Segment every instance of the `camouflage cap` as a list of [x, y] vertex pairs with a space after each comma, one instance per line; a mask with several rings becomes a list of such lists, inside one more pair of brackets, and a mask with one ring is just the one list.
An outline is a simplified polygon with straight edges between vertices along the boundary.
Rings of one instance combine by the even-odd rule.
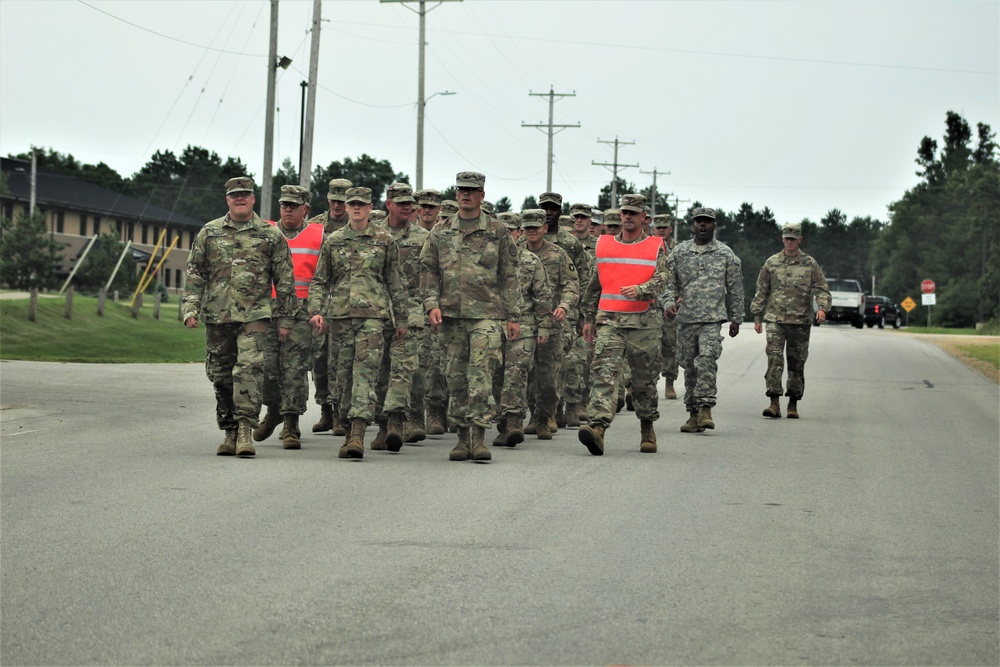
[[347, 179], [339, 178], [329, 180], [329, 189], [327, 197], [328, 200], [339, 201], [346, 201], [347, 191], [353, 187], [353, 183]]
[[278, 202], [289, 202], [299, 204], [309, 204], [311, 197], [310, 189], [297, 185], [283, 185], [281, 188], [281, 193]]
[[228, 179], [225, 184], [226, 191], [226, 195], [228, 195], [239, 192], [255, 192], [255, 186], [252, 178], [248, 176], [242, 176]]
[[782, 238], [798, 239], [802, 237], [802, 229], [800, 223], [788, 223], [783, 226], [782, 231]]
[[573, 224], [573, 218], [569, 215], [560, 215], [558, 219], [558, 225], [561, 227], [571, 227]]
[[419, 205], [434, 206], [440, 206], [442, 201], [442, 197], [440, 192], [432, 189], [422, 189], [415, 192], [415, 197]]
[[514, 212], [503, 212], [497, 215], [499, 221], [506, 226], [508, 230], [514, 230], [520, 228], [521, 224], [521, 215]]
[[620, 211], [641, 212], [645, 212], [646, 200], [647, 202], [645, 195], [630, 193], [622, 195], [619, 209]]
[[521, 226], [523, 229], [543, 227], [546, 223], [546, 215], [544, 209], [526, 209], [521, 212]]
[[562, 205], [563, 199], [561, 194], [553, 192], [544, 192], [539, 197], [538, 204], [540, 206], [546, 203], [553, 203], [561, 207]]
[[393, 183], [386, 189], [386, 202], [390, 201], [397, 204], [412, 203], [417, 202], [414, 198], [412, 189], [410, 185], [405, 183]]
[[573, 203], [570, 209], [570, 215], [573, 217], [583, 216], [589, 218], [593, 216], [592, 208], [590, 205], [579, 203]]
[[386, 211], [378, 210], [373, 210], [369, 212], [368, 219], [370, 223], [380, 223], [386, 219], [387, 215]]
[[672, 217], [670, 214], [658, 214], [653, 217], [653, 220], [651, 226], [655, 228], [667, 228], [673, 226]]
[[359, 202], [368, 204], [372, 203], [372, 189], [365, 187], [352, 187], [347, 189], [344, 195], [345, 199], [344, 200], [349, 203], [354, 202]]
[[494, 206], [492, 202], [485, 200], [481, 201], [481, 210], [487, 214], [492, 216], [494, 212]]
[[441, 205], [441, 210], [440, 215], [447, 217], [453, 215], [457, 213], [459, 209], [458, 204], [456, 200], [444, 200]]
[[620, 214], [620, 210], [615, 208], [611, 209], [606, 209], [604, 212], [604, 226], [615, 225], [621, 226]]
[[457, 173], [456, 177], [456, 187], [483, 189], [485, 184], [486, 176], [480, 173], [472, 171], [465, 171]]
[[695, 220], [699, 218], [707, 218], [713, 221], [716, 219], [716, 213], [715, 209], [708, 207], [698, 207], [691, 212], [691, 219]]

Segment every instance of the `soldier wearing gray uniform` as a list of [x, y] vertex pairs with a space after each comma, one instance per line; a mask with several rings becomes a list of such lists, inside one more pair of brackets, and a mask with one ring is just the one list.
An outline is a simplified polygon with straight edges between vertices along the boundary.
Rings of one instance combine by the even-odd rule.
[[518, 319], [520, 290], [517, 271], [517, 249], [507, 228], [481, 211], [486, 176], [476, 172], [460, 172], [456, 178], [456, 191], [459, 211], [430, 231], [421, 253], [421, 283], [425, 308], [431, 328], [443, 330], [448, 370], [448, 385], [451, 398], [450, 418], [458, 428], [458, 445], [448, 454], [451, 461], [489, 461], [492, 455], [484, 442], [484, 434], [493, 417], [492, 378], [500, 363], [501, 328], [505, 328], [507, 340], [517, 340], [520, 330]]
[[669, 280], [663, 298], [666, 316], [678, 320], [678, 363], [684, 370], [686, 407], [690, 417], [681, 428], [681, 432], [698, 432], [715, 427], [711, 412], [717, 401], [717, 363], [722, 351], [721, 324], [729, 320], [729, 337], [737, 337], [744, 313], [744, 298], [740, 260], [726, 244], [715, 240], [715, 209], [700, 207], [693, 211], [692, 229], [694, 238], [677, 245], [668, 258]]
[[[217, 424], [225, 433], [224, 441], [217, 449], [217, 455], [255, 456], [251, 430], [257, 426], [262, 399], [266, 342], [270, 318], [278, 319], [277, 336], [282, 343], [291, 335], [297, 303], [291, 254], [283, 235], [254, 212], [254, 183], [250, 177], [229, 178], [225, 186], [229, 211], [224, 217], [208, 222], [198, 233], [189, 255], [182, 316], [186, 327], [196, 328], [200, 319], [206, 323], [206, 371], [215, 391]], [[273, 283], [276, 297], [271, 299]]]
[[604, 235], [599, 241], [596, 251], [596, 268], [583, 297], [584, 337], [595, 342], [595, 351], [591, 374], [591, 388], [588, 407], [589, 423], [580, 427], [578, 437], [592, 455], [604, 454], [605, 433], [614, 418], [616, 406], [616, 387], [623, 363], [627, 359], [632, 371], [632, 394], [636, 413], [640, 420], [640, 452], [656, 453], [657, 445], [653, 424], [658, 418], [656, 381], [658, 376], [659, 343], [662, 315], [655, 301], [666, 287], [667, 265], [662, 242], [642, 232], [646, 197], [630, 193], [622, 196], [620, 210], [623, 231], [617, 236]]
[[812, 325], [811, 298], [814, 294], [818, 307], [815, 318], [818, 323], [824, 322], [832, 301], [826, 278], [816, 260], [799, 249], [802, 239], [801, 224], [790, 223], [782, 228], [783, 251], [769, 257], [761, 268], [756, 285], [756, 293], [750, 307], [756, 333], [761, 334], [764, 321], [767, 329], [766, 342], [767, 368], [765, 376], [766, 394], [770, 399], [770, 404], [763, 412], [763, 417], [781, 418], [779, 398], [782, 394], [782, 377], [787, 353], [788, 367], [787, 390], [784, 394], [788, 397], [787, 416], [793, 419], [799, 418], [797, 404], [804, 392], [804, 368], [808, 355], [810, 334]]

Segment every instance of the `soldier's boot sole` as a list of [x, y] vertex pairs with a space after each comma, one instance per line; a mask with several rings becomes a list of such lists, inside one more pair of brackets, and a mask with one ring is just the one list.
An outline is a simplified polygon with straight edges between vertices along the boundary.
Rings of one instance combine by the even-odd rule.
[[770, 418], [781, 418], [780, 406], [775, 398], [768, 407], [763, 410], [762, 416]]
[[593, 456], [601, 456], [604, 452], [604, 442], [603, 433], [599, 432], [600, 427], [593, 427], [588, 424], [582, 426], [578, 432], [578, 437], [580, 441], [588, 450]]
[[278, 425], [282, 424], [282, 418], [276, 408], [268, 407], [264, 419], [252, 432], [252, 437], [254, 441], [260, 442], [270, 437]]

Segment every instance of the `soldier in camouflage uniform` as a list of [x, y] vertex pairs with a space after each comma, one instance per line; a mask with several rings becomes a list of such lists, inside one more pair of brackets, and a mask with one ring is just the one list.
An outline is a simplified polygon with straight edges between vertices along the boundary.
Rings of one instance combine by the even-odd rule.
[[[334, 423], [334, 414], [339, 412], [333, 402], [338, 393], [336, 386], [337, 378], [331, 378], [327, 372], [330, 363], [329, 338], [326, 331], [314, 334], [313, 378], [315, 386], [315, 400], [321, 409], [321, 418], [312, 427], [313, 433], [333, 430], [333, 435], [346, 435], [346, 424]], [[351, 181], [341, 178], [336, 178], [329, 181], [328, 188], [328, 210], [308, 220], [308, 224], [323, 224], [324, 234], [329, 234], [347, 225], [349, 221], [346, 208], [346, 191], [353, 186]]]
[[[339, 353], [329, 372], [340, 377], [339, 416], [350, 420], [350, 431], [339, 453], [339, 458], [363, 458], [364, 436], [366, 427], [374, 418], [377, 405], [376, 382], [384, 344], [383, 331], [386, 322], [392, 323], [397, 337], [406, 337], [409, 302], [399, 276], [397, 247], [389, 232], [370, 224], [368, 218], [372, 200], [370, 188], [354, 187], [347, 191], [347, 205], [351, 223], [326, 237], [309, 293], [308, 306], [313, 327], [318, 331], [327, 323], [331, 338], [331, 349]], [[389, 444], [387, 448], [394, 452], [400, 449]]]
[[421, 253], [421, 285], [424, 297], [424, 306], [431, 328], [443, 330], [448, 368], [448, 385], [451, 398], [450, 419], [458, 426], [459, 443], [449, 454], [450, 460], [490, 461], [492, 455], [484, 442], [484, 434], [493, 417], [492, 378], [500, 362], [501, 329], [505, 327], [508, 340], [518, 340], [520, 329], [518, 321], [520, 291], [517, 270], [517, 247], [506, 228], [481, 211], [486, 176], [476, 172], [460, 172], [455, 179], [459, 211], [430, 232]]
[[592, 455], [604, 454], [605, 432], [613, 420], [616, 410], [616, 387], [623, 362], [627, 358], [632, 370], [632, 389], [635, 411], [640, 420], [640, 452], [656, 453], [657, 445], [653, 424], [659, 417], [656, 391], [662, 314], [655, 301], [666, 287], [667, 265], [662, 242], [641, 232], [646, 198], [641, 194], [622, 195], [620, 210], [623, 231], [616, 236], [605, 235], [599, 242], [596, 252], [597, 269], [592, 276], [583, 298], [584, 336], [595, 341], [595, 354], [591, 372], [592, 386], [588, 405], [589, 423], [580, 428], [578, 437]]
[[424, 422], [424, 377], [419, 359], [419, 349], [424, 333], [424, 318], [419, 290], [420, 269], [419, 256], [428, 232], [410, 220], [415, 200], [410, 186], [405, 183], [394, 183], [386, 189], [386, 202], [388, 213], [385, 229], [391, 234], [398, 248], [400, 278], [407, 293], [409, 303], [407, 311], [414, 316], [407, 322], [408, 334], [405, 338], [394, 337], [394, 329], [386, 328], [385, 350], [380, 366], [378, 386], [379, 408], [377, 419], [380, 429], [373, 446], [381, 441], [396, 444], [397, 439], [410, 444], [425, 439]]
[[787, 352], [788, 367], [787, 390], [785, 394], [788, 398], [787, 417], [795, 419], [799, 418], [797, 403], [804, 393], [804, 368], [808, 355], [809, 341], [812, 324], [811, 307], [811, 295], [815, 295], [818, 308], [815, 317], [818, 323], [824, 322], [832, 301], [826, 278], [816, 260], [799, 249], [802, 239], [801, 224], [789, 223], [782, 228], [783, 251], [769, 257], [761, 268], [756, 285], [756, 293], [750, 307], [756, 333], [761, 334], [764, 321], [767, 329], [766, 341], [767, 369], [765, 376], [766, 394], [770, 399], [770, 405], [762, 412], [765, 417], [781, 418], [779, 398], [782, 394], [782, 377], [785, 365], [784, 357]]
[[427, 231], [430, 231], [437, 223], [441, 208], [442, 197], [440, 192], [430, 189], [423, 189], [413, 193], [418, 203], [418, 215], [419, 225]]
[[729, 320], [729, 337], [738, 335], [744, 312], [744, 298], [740, 260], [727, 245], [714, 239], [715, 229], [715, 209], [700, 207], [693, 211], [692, 229], [694, 238], [676, 245], [668, 259], [669, 279], [662, 301], [667, 304], [665, 313], [668, 318], [678, 318], [678, 363], [684, 369], [685, 403], [690, 417], [681, 428], [681, 432], [699, 432], [715, 427], [710, 410], [716, 403], [717, 361], [722, 351], [721, 324]]
[[[225, 186], [229, 211], [224, 217], [208, 222], [197, 234], [189, 255], [182, 316], [186, 327], [196, 328], [200, 319], [206, 323], [206, 371], [215, 391], [217, 424], [225, 433], [225, 440], [217, 449], [217, 455], [255, 456], [251, 432], [257, 424], [262, 400], [266, 341], [270, 318], [276, 319], [279, 340], [283, 342], [291, 335], [297, 303], [291, 254], [284, 238], [275, 227], [264, 222], [254, 211], [254, 183], [250, 177], [229, 178]], [[272, 283], [276, 298], [271, 298]]]
[[443, 200], [441, 206], [438, 223], [440, 224], [458, 212], [458, 202], [454, 200]]
[[371, 224], [381, 227], [384, 227], [387, 214], [385, 211], [377, 210], [373, 210], [369, 212], [368, 219]]
[[[664, 317], [662, 329], [661, 347], [662, 374], [665, 379], [664, 398], [676, 400], [677, 396], [674, 384], [678, 376], [678, 366], [676, 350], [677, 338], [677, 320]], [[652, 235], [657, 236], [663, 239], [665, 249], [667, 256], [676, 245], [672, 232], [672, 219], [670, 214], [657, 214], [654, 218], [650, 228]]]
[[[440, 333], [432, 333], [429, 326], [424, 326], [421, 331], [419, 354], [420, 365], [424, 380], [424, 399], [426, 416], [424, 432], [428, 435], [440, 435], [445, 433], [448, 394], [446, 378], [442, 368], [443, 363], [441, 337]], [[428, 232], [437, 224], [442, 208], [442, 200], [441, 193], [435, 190], [425, 189], [416, 192], [415, 196], [419, 205], [419, 225]]]
[[323, 228], [320, 224], [304, 224], [309, 212], [310, 191], [300, 185], [283, 185], [279, 199], [280, 221], [275, 225], [285, 238], [291, 252], [295, 277], [295, 290], [299, 302], [295, 313], [293, 330], [286, 340], [279, 342], [276, 319], [270, 321], [263, 393], [263, 402], [267, 409], [265, 417], [253, 432], [254, 441], [263, 441], [271, 435], [278, 424], [284, 424], [280, 436], [284, 449], [301, 449], [299, 418], [306, 410], [309, 392], [308, 374], [312, 365], [314, 337], [305, 303], [324, 237]]
[[[631, 372], [627, 358], [625, 358], [622, 364], [617, 383], [616, 415], [626, 404], [626, 397], [628, 389], [631, 383]], [[622, 227], [620, 212], [618, 208], [606, 209], [604, 212], [603, 233], [615, 236], [620, 234]]]
[[[586, 408], [589, 395], [589, 372], [594, 346], [574, 330], [569, 337], [569, 346], [564, 356], [561, 375], [561, 388], [560, 395], [565, 407], [557, 412], [557, 426], [579, 427], [587, 417]], [[583, 246], [588, 258], [588, 262], [577, 266], [581, 291], [589, 284], [592, 273], [595, 269], [593, 260], [596, 247], [597, 238], [589, 234], [593, 215], [591, 205], [576, 203], [570, 207], [570, 216], [572, 220], [572, 233]]]

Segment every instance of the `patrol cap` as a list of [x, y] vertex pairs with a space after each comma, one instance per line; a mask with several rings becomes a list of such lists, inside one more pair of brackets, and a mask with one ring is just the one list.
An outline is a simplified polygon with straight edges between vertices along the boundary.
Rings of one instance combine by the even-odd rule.
[[693, 210], [691, 217], [693, 221], [699, 218], [708, 218], [715, 222], [716, 216], [716, 212], [714, 208], [706, 207], [699, 207]]
[[385, 211], [379, 210], [373, 210], [369, 212], [368, 218], [369, 222], [374, 223], [379, 223], [386, 219], [387, 215]]
[[573, 217], [583, 216], [589, 218], [593, 216], [592, 208], [590, 205], [579, 203], [573, 203], [570, 209], [570, 215]]
[[234, 193], [243, 192], [255, 193], [255, 186], [252, 178], [248, 176], [241, 176], [232, 178], [226, 181], [225, 186], [227, 196]]
[[667, 228], [673, 226], [672, 218], [670, 214], [658, 214], [653, 217], [653, 220], [651, 226], [655, 228]]
[[297, 204], [308, 204], [311, 198], [310, 190], [304, 187], [297, 185], [282, 185], [281, 192], [278, 202], [289, 202]]
[[417, 191], [414, 195], [419, 205], [434, 206], [440, 206], [442, 201], [442, 197], [440, 192], [432, 189], [423, 189]]
[[498, 220], [505, 225], [508, 230], [515, 230], [521, 227], [521, 217], [518, 213], [512, 212], [503, 212], [498, 214]]
[[788, 223], [783, 226], [782, 231], [782, 238], [798, 239], [802, 237], [802, 229], [800, 223]]
[[346, 202], [350, 203], [355, 202], [367, 203], [368, 204], [372, 203], [372, 189], [365, 187], [351, 187], [346, 190], [344, 197]]
[[524, 229], [543, 227], [546, 223], [546, 215], [544, 209], [527, 209], [521, 212], [521, 227]]
[[553, 192], [544, 192], [539, 197], [538, 204], [541, 206], [546, 203], [552, 203], [561, 207], [562, 205], [563, 199], [561, 194]]
[[481, 201], [481, 210], [488, 215], [492, 216], [494, 212], [494, 206], [492, 202], [485, 200]]
[[456, 187], [483, 189], [485, 184], [486, 176], [480, 173], [472, 171], [465, 171], [457, 173], [456, 177]]
[[572, 226], [573, 222], [573, 218], [569, 215], [560, 215], [558, 221], [558, 225], [561, 227], [568, 227]]
[[646, 196], [639, 194], [630, 193], [622, 195], [620, 206], [620, 211], [641, 212], [645, 212], [646, 200]]
[[413, 196], [413, 192], [411, 186], [405, 183], [393, 183], [386, 189], [386, 200], [397, 204], [412, 203], [416, 202]]
[[353, 187], [353, 183], [347, 179], [339, 178], [329, 180], [329, 189], [327, 197], [328, 200], [339, 201], [346, 201], [347, 191]]
[[606, 209], [604, 212], [604, 223], [607, 227], [607, 225], [621, 225], [620, 214], [620, 210], [615, 208], [612, 209]]
[[447, 217], [453, 215], [458, 212], [459, 208], [456, 200], [444, 200], [441, 205], [441, 210], [440, 215]]

